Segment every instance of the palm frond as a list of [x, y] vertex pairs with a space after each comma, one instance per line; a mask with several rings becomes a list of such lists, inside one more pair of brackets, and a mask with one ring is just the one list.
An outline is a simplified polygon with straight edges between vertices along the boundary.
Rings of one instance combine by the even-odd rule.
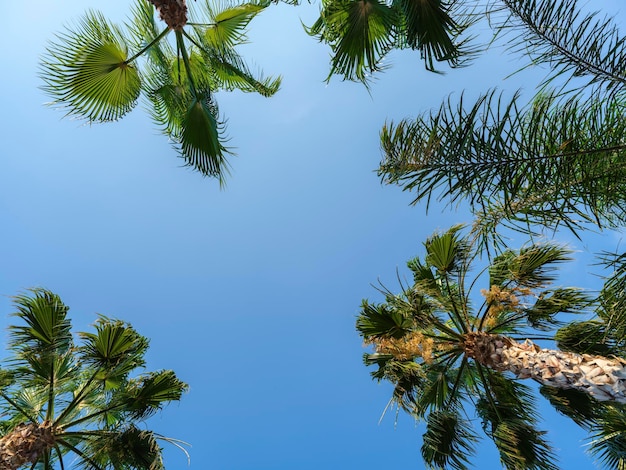
[[454, 410], [434, 411], [429, 414], [427, 420], [427, 429], [423, 437], [423, 443], [421, 452], [425, 462], [433, 468], [463, 470], [468, 468], [469, 459], [475, 452], [475, 445], [477, 438], [469, 421], [462, 418], [458, 412]]
[[207, 1], [202, 4], [211, 23], [205, 25], [199, 25], [196, 27], [210, 47], [220, 50], [232, 49], [237, 45], [247, 42], [247, 29], [250, 22], [269, 5], [269, 2], [251, 2], [239, 4], [233, 4], [223, 3], [216, 6]]
[[497, 220], [507, 219], [514, 223], [516, 218], [527, 223], [537, 223], [549, 227], [567, 226], [576, 227], [586, 223], [610, 225], [626, 220], [624, 187], [621, 183], [626, 175], [626, 168], [624, 164], [626, 124], [624, 104], [617, 99], [581, 98], [574, 97], [558, 101], [556, 94], [541, 94], [527, 107], [520, 106], [517, 93], [508, 101], [491, 91], [466, 108], [463, 98], [455, 105], [450, 99], [435, 112], [419, 116], [415, 121], [404, 120], [397, 124], [387, 124], [380, 133], [384, 156], [379, 171], [385, 182], [400, 184], [406, 190], [416, 192], [414, 203], [436, 199], [454, 204], [463, 200], [468, 201], [474, 213], [483, 213], [499, 200]]
[[544, 291], [540, 293], [535, 303], [530, 307], [524, 309], [522, 313], [532, 328], [539, 330], [548, 330], [559, 324], [555, 316], [564, 313], [576, 314], [584, 312], [590, 304], [591, 300], [589, 296], [580, 289], [572, 288], [557, 288]]
[[119, 119], [134, 107], [139, 96], [141, 88], [141, 80], [138, 70], [134, 64], [128, 62], [128, 47], [120, 30], [108, 22], [101, 13], [88, 12], [76, 28], [58, 36], [58, 42], [50, 44], [41, 63], [41, 76], [45, 83], [43, 89], [54, 98], [53, 104], [68, 110], [68, 114], [84, 118], [91, 122], [113, 121]]
[[510, 13], [510, 17], [500, 24], [493, 24], [497, 32], [502, 33], [509, 42], [509, 47], [513, 52], [527, 54], [532, 64], [548, 64], [551, 71], [547, 83], [566, 73], [570, 77], [584, 77], [588, 84], [593, 84], [605, 87], [609, 90], [618, 90], [626, 85], [626, 75], [623, 65], [626, 61], [626, 38], [620, 35], [619, 29], [613, 18], [599, 16], [598, 12], [583, 13], [577, 0], [568, 0], [557, 2], [546, 0], [503, 0]]
[[626, 415], [622, 407], [607, 409], [603, 414], [601, 421], [594, 426], [592, 434], [589, 440], [589, 453], [594, 456], [603, 464], [603, 468], [615, 470], [621, 470], [626, 467]]
[[589, 429], [597, 419], [601, 413], [599, 409], [602, 405], [594, 399], [588, 394], [576, 389], [566, 389], [546, 386], [542, 385], [540, 388], [540, 392], [551, 404], [558, 412], [572, 419], [579, 426]]
[[67, 316], [69, 308], [62, 302], [59, 296], [47, 290], [38, 288], [30, 290], [28, 294], [19, 295], [14, 297], [14, 305], [17, 310], [13, 315], [25, 322], [26, 326], [9, 326], [10, 336], [9, 347], [22, 351], [29, 351], [65, 353], [72, 347], [71, 323]]
[[166, 404], [172, 401], [178, 401], [188, 388], [187, 384], [179, 380], [173, 371], [169, 370], [154, 372], [133, 380], [125, 398], [126, 404], [123, 411], [127, 411], [136, 419], [143, 419], [151, 415], [159, 410]]
[[361, 312], [357, 320], [356, 325], [358, 331], [366, 340], [375, 337], [385, 337], [400, 338], [410, 332], [414, 325], [412, 319], [404, 315], [402, 311], [390, 308], [385, 304], [376, 305], [364, 300], [361, 307]]
[[144, 356], [148, 348], [148, 340], [139, 334], [129, 324], [119, 320], [113, 320], [101, 315], [95, 323], [95, 333], [83, 332], [78, 333], [84, 342], [80, 350], [80, 357], [85, 363], [94, 368], [102, 371], [100, 379], [105, 381], [110, 378], [115, 377], [119, 379], [135, 369], [145, 365]]
[[222, 184], [228, 171], [228, 165], [225, 155], [229, 153], [222, 143], [223, 124], [218, 121], [218, 112], [217, 105], [210, 96], [204, 96], [191, 102], [181, 123], [180, 146], [180, 152], [187, 165], [192, 167], [204, 175], [218, 178]]
[[483, 428], [493, 439], [499, 451], [502, 463], [508, 469], [556, 470], [555, 459], [552, 448], [542, 436], [545, 432], [537, 430], [535, 426], [537, 414], [534, 404], [534, 400], [529, 388], [519, 382], [506, 379], [500, 374], [489, 372], [484, 383], [485, 392], [477, 402], [476, 407], [479, 415], [483, 421]]
[[306, 28], [309, 34], [330, 45], [333, 55], [331, 62], [331, 69], [327, 81], [334, 74], [340, 74], [346, 79], [359, 81], [366, 83], [371, 74], [382, 69], [381, 62], [385, 56], [394, 46], [396, 39], [396, 26], [399, 20], [397, 10], [378, 0], [323, 0], [320, 17], [310, 28]]

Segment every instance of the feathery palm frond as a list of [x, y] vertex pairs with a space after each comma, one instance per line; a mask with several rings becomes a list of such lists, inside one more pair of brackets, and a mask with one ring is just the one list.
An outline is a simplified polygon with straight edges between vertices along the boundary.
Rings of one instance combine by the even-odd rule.
[[582, 13], [578, 0], [566, 0], [558, 2], [546, 0], [503, 0], [510, 15], [503, 23], [492, 25], [498, 33], [503, 33], [513, 52], [527, 54], [533, 65], [544, 63], [550, 66], [550, 75], [545, 84], [560, 76], [569, 75], [568, 80], [574, 77], [584, 77], [588, 85], [597, 85], [613, 92], [619, 92], [626, 84], [626, 74], [623, 65], [626, 61], [626, 38], [621, 36], [614, 19], [607, 16], [600, 17], [598, 12]]
[[575, 97], [560, 102], [555, 95], [542, 94], [527, 108], [520, 107], [518, 94], [507, 102], [492, 90], [466, 109], [462, 98], [456, 106], [450, 100], [436, 112], [420, 116], [413, 122], [405, 120], [397, 124], [386, 124], [381, 133], [384, 158], [379, 171], [385, 182], [400, 184], [405, 189], [417, 193], [413, 203], [434, 198], [454, 203], [467, 200], [475, 213], [483, 212], [480, 217], [488, 217], [495, 207], [499, 211], [495, 223], [487, 225], [492, 231], [501, 219], [517, 220], [553, 227], [563, 224], [573, 228], [589, 222], [604, 226], [626, 221], [624, 209], [625, 191], [621, 182], [626, 176], [626, 168], [624, 164], [626, 125], [624, 104], [617, 100], [589, 101]]

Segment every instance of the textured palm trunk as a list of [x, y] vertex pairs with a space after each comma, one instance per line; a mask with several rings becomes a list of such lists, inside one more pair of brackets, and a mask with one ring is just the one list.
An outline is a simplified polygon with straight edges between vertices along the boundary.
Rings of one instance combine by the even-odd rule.
[[466, 354], [485, 366], [498, 371], [509, 371], [521, 378], [531, 378], [544, 385], [561, 388], [574, 388], [589, 394], [597, 400], [626, 403], [626, 362], [619, 359], [611, 359], [604, 357], [545, 349], [540, 348], [528, 340], [521, 344], [507, 337], [478, 332], [468, 335], [465, 342]]
[[35, 464], [43, 453], [54, 445], [54, 435], [52, 426], [47, 422], [39, 424], [31, 423], [18, 425], [15, 429], [8, 434], [0, 438], [0, 470], [16, 470], [27, 464]]
[[185, 0], [148, 0], [158, 11], [162, 20], [173, 30], [180, 30], [187, 24], [187, 9]]

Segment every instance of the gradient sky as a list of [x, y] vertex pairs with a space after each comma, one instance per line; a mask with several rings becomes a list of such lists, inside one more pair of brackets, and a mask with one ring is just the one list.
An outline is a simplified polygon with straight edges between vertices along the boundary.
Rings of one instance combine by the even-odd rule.
[[[318, 5], [273, 6], [251, 24], [251, 41], [240, 52], [268, 73], [283, 75], [283, 89], [271, 99], [238, 92], [217, 94], [221, 111], [228, 120], [229, 143], [236, 151], [226, 189], [184, 167], [141, 105], [119, 123], [88, 126], [44, 105], [48, 98], [38, 89], [37, 60], [54, 33], [89, 8], [98, 8], [115, 21], [125, 20], [130, 4], [127, 0], [64, 2], [33, 1], [3, 4], [5, 26], [0, 31], [4, 64], [0, 92], [3, 149], [0, 161], [0, 328], [5, 331], [12, 310], [10, 296], [37, 285], [57, 292], [68, 305], [76, 330], [88, 329], [99, 313], [126, 320], [151, 340], [149, 369], [171, 368], [190, 385], [190, 392], [150, 421], [151, 428], [191, 443], [191, 469], [334, 469], [423, 468], [420, 453], [422, 427], [403, 414], [395, 421], [393, 411], [378, 423], [390, 395], [390, 386], [373, 383], [360, 359], [364, 351], [353, 326], [362, 298], [380, 299], [371, 285], [379, 280], [394, 289], [397, 269], [403, 274], [406, 260], [421, 253], [421, 242], [435, 230], [471, 220], [466, 212], [409, 206], [411, 195], [381, 184], [375, 172], [381, 157], [378, 134], [384, 120], [398, 120], [438, 106], [451, 93], [457, 98], [462, 90], [471, 98], [493, 86], [512, 92], [521, 86], [529, 96], [545, 71], [532, 70], [503, 81], [521, 62], [494, 49], [470, 67], [440, 75], [428, 74], [416, 52], [392, 53], [389, 58], [390, 69], [377, 77], [369, 94], [363, 86], [334, 79], [324, 84], [328, 68], [328, 49], [305, 34], [301, 25], [315, 21]], [[540, 409], [563, 469], [594, 469], [582, 446], [585, 435], [544, 405]], [[581, 260], [566, 267], [563, 283], [597, 288], [596, 267], [587, 265], [588, 253], [615, 248], [621, 237], [609, 232], [584, 245], [565, 234], [559, 238], [580, 251]], [[478, 468], [500, 468], [492, 442], [485, 440], [475, 461]], [[168, 447], [165, 458], [168, 470], [188, 468], [184, 454]], [[619, 0], [595, 3], [610, 13], [618, 12]]]

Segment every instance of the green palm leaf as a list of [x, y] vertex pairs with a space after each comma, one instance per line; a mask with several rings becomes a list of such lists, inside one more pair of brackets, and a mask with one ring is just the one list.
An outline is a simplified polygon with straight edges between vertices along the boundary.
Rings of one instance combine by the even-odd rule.
[[247, 38], [246, 32], [248, 25], [252, 19], [269, 5], [269, 2], [255, 3], [246, 3], [234, 6], [226, 4], [219, 5], [216, 9], [207, 2], [204, 4], [211, 22], [205, 29], [203, 35], [207, 44], [216, 49], [231, 49], [237, 45], [246, 42]]
[[117, 120], [133, 108], [140, 94], [141, 84], [139, 73], [135, 66], [128, 62], [127, 46], [120, 31], [97, 12], [88, 12], [75, 31], [70, 30], [65, 34], [59, 36], [60, 43], [51, 43], [42, 62], [42, 77], [45, 83], [44, 90], [56, 100], [52, 103], [68, 109], [68, 114], [76, 115], [93, 122]]
[[427, 429], [423, 437], [423, 443], [421, 451], [425, 462], [433, 468], [452, 468], [458, 470], [465, 470], [470, 457], [475, 453], [474, 444], [477, 440], [470, 423], [453, 410], [446, 411], [435, 411], [430, 413], [427, 419]]
[[384, 3], [377, 0], [323, 0], [320, 18], [307, 31], [310, 35], [318, 37], [320, 41], [329, 43], [333, 51], [332, 65], [328, 80], [335, 73], [343, 75], [346, 79], [366, 82], [369, 74], [382, 69], [380, 63], [384, 56], [393, 48], [396, 38], [395, 27], [398, 21], [397, 11]]
[[219, 178], [221, 183], [228, 172], [228, 165], [225, 158], [227, 151], [221, 142], [222, 128], [217, 119], [217, 106], [209, 97], [202, 99], [194, 99], [187, 110], [181, 125], [182, 129], [180, 137], [180, 150], [187, 165], [191, 166], [205, 176], [211, 176]]
[[461, 28], [450, 15], [450, 5], [440, 0], [396, 0], [392, 4], [400, 10], [404, 21], [402, 31], [410, 48], [421, 50], [428, 70], [434, 71], [434, 61], [441, 61], [446, 60], [453, 64], [460, 55], [460, 51], [453, 38], [460, 32]]
[[139, 334], [127, 323], [117, 320], [111, 320], [101, 315], [95, 325], [96, 333], [82, 332], [78, 334], [84, 340], [81, 349], [81, 359], [87, 364], [103, 371], [103, 378], [107, 378], [112, 375], [122, 376], [134, 369], [145, 365], [144, 355], [148, 348], [148, 340]]

